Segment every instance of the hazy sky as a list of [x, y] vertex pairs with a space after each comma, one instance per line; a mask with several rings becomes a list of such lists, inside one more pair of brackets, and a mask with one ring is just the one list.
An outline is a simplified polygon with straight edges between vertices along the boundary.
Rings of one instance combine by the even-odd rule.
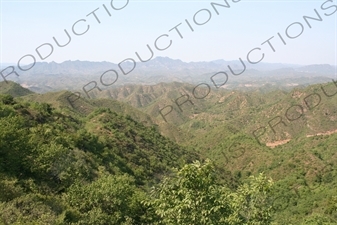
[[[58, 62], [69, 60], [109, 61], [117, 63], [127, 58], [132, 58], [139, 62], [135, 52], [145, 59], [151, 56], [146, 44], [152, 48], [155, 56], [164, 56], [185, 61], [207, 61], [219, 59], [236, 60], [240, 57], [245, 60], [248, 52], [255, 48], [260, 48], [253, 51], [250, 56], [251, 61], [258, 61], [264, 52], [264, 62], [303, 64], [332, 64], [337, 65], [337, 14], [336, 10], [337, 0], [331, 1], [279, 1], [267, 0], [263, 1], [243, 0], [235, 3], [231, 0], [227, 1], [231, 8], [212, 5], [218, 10], [219, 16], [210, 3], [226, 4], [224, 0], [200, 1], [187, 0], [179, 1], [159, 0], [153, 1], [149, 0], [139, 1], [133, 0], [107, 1], [68, 1], [62, 0], [29, 1], [1, 0], [1, 63], [16, 63], [24, 56], [28, 54], [33, 55], [37, 61]], [[312, 28], [305, 22], [303, 16], [317, 17], [315, 8], [323, 21], [308, 20]], [[54, 36], [62, 45], [69, 41], [63, 29], [66, 29], [71, 37], [70, 43], [64, 47], [58, 47], [53, 38]], [[39, 50], [43, 58], [51, 52], [50, 44], [54, 48], [52, 54], [42, 61], [34, 49], [43, 45]], [[165, 48], [172, 41], [171, 47], [161, 51], [155, 48], [155, 40], [160, 36], [166, 34], [157, 41], [158, 48]], [[76, 21], [80, 21], [74, 26], [75, 32], [80, 33], [85, 31], [89, 25], [89, 30], [84, 35], [75, 35], [71, 28]], [[32, 63], [32, 57], [28, 56], [21, 60], [22, 64]], [[275, 53], [267, 43], [261, 44], [274, 36], [270, 41], [274, 48]], [[278, 34], [279, 32], [287, 44], [283, 44]], [[194, 31], [191, 30], [185, 21], [187, 19]], [[115, 10], [124, 6], [123, 10]], [[176, 29], [181, 33], [182, 39]], [[171, 29], [182, 23], [175, 29]]]

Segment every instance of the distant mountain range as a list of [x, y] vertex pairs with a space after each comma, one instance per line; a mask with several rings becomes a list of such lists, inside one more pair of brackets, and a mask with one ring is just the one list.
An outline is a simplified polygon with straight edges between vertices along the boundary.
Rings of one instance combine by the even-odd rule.
[[[12, 75], [7, 78], [20, 84], [36, 92], [43, 92], [61, 90], [69, 90], [73, 91], [82, 89], [82, 87], [92, 81], [97, 82], [102, 89], [128, 84], [156, 84], [162, 82], [185, 82], [195, 84], [205, 82], [211, 83], [210, 78], [213, 74], [222, 71], [226, 71], [230, 78], [225, 88], [234, 88], [250, 86], [260, 86], [269, 83], [286, 86], [306, 85], [331, 81], [331, 79], [336, 77], [337, 68], [328, 64], [303, 66], [292, 64], [268, 63], [261, 63], [253, 65], [246, 62], [247, 68], [245, 72], [239, 76], [233, 76], [229, 70], [228, 65], [235, 71], [242, 71], [243, 68], [240, 61], [234, 61], [216, 60], [208, 62], [184, 62], [178, 59], [171, 59], [167, 57], [157, 57], [145, 63], [139, 62], [125, 61], [120, 65], [124, 71], [129, 74], [124, 75], [117, 64], [109, 62], [67, 61], [60, 63], [51, 62], [51, 63], [42, 62], [36, 63], [33, 68], [25, 72], [16, 69], [20, 75], [19, 77]], [[106, 87], [100, 84], [100, 77], [104, 72], [110, 70], [116, 70], [118, 74], [117, 80], [112, 86]], [[105, 77], [107, 83], [111, 83], [117, 78], [110, 74]], [[128, 73], [131, 69], [133, 71]]]

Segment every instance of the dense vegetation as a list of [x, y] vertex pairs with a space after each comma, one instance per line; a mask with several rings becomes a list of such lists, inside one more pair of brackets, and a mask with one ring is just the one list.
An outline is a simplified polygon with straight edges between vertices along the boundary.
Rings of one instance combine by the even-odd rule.
[[[161, 214], [163, 195], [151, 198], [149, 187], [157, 185], [162, 179], [162, 175], [169, 175], [173, 173], [172, 168], [178, 168], [198, 158], [195, 154], [175, 144], [162, 136], [153, 128], [148, 128], [126, 116], [120, 115], [108, 109], [98, 109], [84, 118], [75, 118], [53, 109], [50, 105], [43, 103], [32, 103], [16, 101], [9, 95], [0, 95], [0, 138], [1, 142], [0, 149], [1, 162], [0, 167], [1, 185], [0, 201], [1, 221], [5, 224], [37, 223], [42, 224], [144, 224], [153, 223], [172, 224], [170, 216]], [[213, 168], [210, 163], [199, 169], [201, 173], [194, 176], [199, 168], [188, 165], [182, 168], [182, 174], [177, 173], [185, 182], [177, 181], [175, 187], [165, 187], [165, 183], [160, 184], [160, 190], [167, 192], [165, 198], [185, 196], [189, 197], [191, 192], [195, 192], [194, 186], [185, 186], [186, 193], [182, 193], [178, 196], [174, 196], [175, 188], [179, 189], [179, 185], [203, 185], [197, 193], [206, 196], [205, 203], [202, 202], [199, 210], [208, 210], [204, 216], [202, 224], [207, 224], [210, 219], [215, 222], [219, 219], [226, 219], [226, 216], [221, 214], [222, 210], [218, 209], [214, 211], [213, 207], [227, 207], [227, 214], [239, 221], [244, 219], [235, 212], [237, 205], [222, 206], [223, 203], [230, 204], [229, 196], [230, 191], [217, 186]], [[175, 203], [172, 198], [173, 209], [183, 203]], [[199, 201], [199, 196], [193, 196], [192, 201]], [[184, 222], [187, 224], [190, 217], [186, 217]], [[179, 219], [173, 224], [182, 224]], [[207, 191], [214, 188], [214, 193]], [[221, 203], [219, 198], [225, 198]], [[261, 191], [263, 196], [267, 194]], [[270, 217], [268, 213], [266, 220]]]
[[[264, 103], [254, 110], [261, 113], [261, 122], [268, 110], [276, 107], [268, 98], [255, 100], [245, 93], [222, 94], [216, 91], [210, 98], [211, 103], [202, 102], [195, 108], [188, 109], [178, 117], [180, 126], [169, 125], [153, 117], [149, 111], [156, 107], [154, 102], [140, 111], [125, 104], [109, 99], [88, 100], [79, 98], [74, 108], [65, 100], [69, 93], [63, 92], [40, 95], [34, 94], [11, 82], [12, 88], [7, 88], [0, 99], [0, 224], [180, 224], [229, 224], [233, 225], [246, 224], [337, 224], [337, 153], [337, 134], [308, 137], [296, 130], [287, 144], [277, 146], [272, 149], [264, 145], [260, 145], [244, 127], [252, 127], [245, 119], [252, 111], [243, 108], [240, 114], [230, 120], [226, 119], [231, 113], [222, 116], [219, 105], [212, 103], [217, 97], [228, 103], [242, 100], [254, 108], [256, 104]], [[330, 121], [337, 106], [329, 99], [322, 104], [328, 117], [323, 124], [309, 123], [319, 128], [320, 132], [337, 126]], [[322, 116], [314, 110], [306, 119], [314, 121]], [[187, 120], [186, 111], [197, 114], [193, 120]], [[317, 85], [304, 90], [295, 90], [296, 93], [317, 90]], [[283, 92], [285, 102], [292, 95]], [[215, 105], [202, 112], [209, 103]]]

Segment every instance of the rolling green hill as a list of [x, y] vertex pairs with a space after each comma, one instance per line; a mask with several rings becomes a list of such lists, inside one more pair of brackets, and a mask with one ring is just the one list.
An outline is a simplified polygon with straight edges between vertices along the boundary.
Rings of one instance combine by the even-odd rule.
[[[196, 153], [178, 145], [158, 133], [155, 128], [146, 126], [134, 120], [130, 116], [114, 112], [108, 108], [95, 107], [88, 103], [94, 110], [87, 115], [48, 104], [15, 99], [9, 95], [0, 95], [0, 185], [1, 189], [0, 198], [0, 224], [18, 224], [22, 223], [39, 224], [57, 224], [82, 223], [91, 220], [87, 218], [89, 211], [83, 211], [68, 200], [77, 194], [75, 185], [86, 186], [100, 181], [118, 183], [122, 189], [132, 188], [132, 192], [138, 193], [141, 197], [147, 189], [161, 181], [163, 176], [170, 174], [173, 168], [178, 168], [199, 158]], [[129, 219], [136, 221], [141, 221], [141, 216], [146, 212], [146, 207], [139, 205], [135, 194], [135, 203], [131, 202], [126, 206], [130, 212]], [[128, 220], [125, 216], [119, 218], [118, 213], [127, 211], [119, 207], [118, 202], [113, 202], [120, 211], [110, 218], [116, 217], [116, 224], [121, 224]], [[53, 93], [49, 95], [61, 100], [64, 93]], [[93, 215], [100, 216], [108, 215], [103, 212], [92, 211]], [[124, 201], [123, 196], [118, 194], [116, 189], [116, 197]], [[41, 100], [49, 96], [36, 96]], [[126, 195], [130, 200], [134, 197]]]
[[[207, 132], [222, 133], [222, 131], [217, 131], [217, 127], [225, 126], [239, 130], [249, 136], [254, 137], [263, 144], [274, 145], [281, 141], [285, 141], [297, 137], [298, 135], [307, 136], [328, 132], [334, 132], [337, 128], [336, 124], [337, 100], [337, 86], [333, 82], [292, 89], [291, 91], [275, 90], [266, 91], [259, 88], [249, 91], [214, 89], [209, 90], [202, 86], [196, 90], [194, 85], [175, 83], [163, 83], [150, 86], [132, 85], [100, 92], [96, 90], [90, 94], [95, 99], [114, 99], [124, 102], [157, 119], [156, 124], [170, 124], [180, 128], [191, 135], [197, 137], [198, 132]], [[194, 96], [207, 96], [202, 99], [198, 99]], [[188, 138], [188, 142], [192, 139]]]
[[18, 84], [14, 82], [10, 81], [7, 81], [7, 83], [3, 81], [4, 82], [0, 82], [0, 94], [8, 94], [14, 97], [23, 96], [28, 95], [34, 93], [28, 89], [24, 88]]
[[[70, 92], [65, 91], [41, 94], [21, 94], [23, 89], [11, 83], [4, 93], [12, 93], [17, 98], [0, 94], [0, 186], [3, 191], [0, 195], [0, 223], [11, 224], [29, 222], [39, 224], [100, 224], [106, 224], [106, 220], [113, 224], [156, 224], [169, 218], [166, 214], [159, 213], [161, 209], [168, 210], [167, 205], [183, 204], [181, 192], [189, 196], [202, 186], [195, 186], [187, 182], [206, 179], [199, 164], [188, 164], [197, 159], [203, 162], [207, 157], [215, 164], [216, 186], [225, 185], [225, 192], [237, 197], [241, 190], [246, 190], [251, 175], [257, 177], [262, 173], [273, 180], [273, 188], [268, 189], [268, 199], [255, 192], [245, 199], [253, 202], [257, 194], [263, 201], [261, 212], [271, 207], [270, 220], [260, 224], [337, 224], [337, 87], [333, 82], [294, 89], [290, 91], [278, 90], [254, 89], [250, 91], [212, 89], [204, 99], [194, 99], [192, 93], [195, 86], [181, 83], [163, 83], [151, 86], [125, 86], [117, 89], [91, 93], [94, 99], [82, 98], [69, 102]], [[244, 224], [248, 217], [242, 214], [234, 216], [235, 206], [229, 206], [227, 213], [240, 222], [231, 224]], [[172, 112], [163, 119], [158, 110], [168, 105], [173, 105]], [[190, 102], [177, 107], [176, 99], [186, 94], [190, 96]], [[151, 196], [152, 187], [160, 187], [161, 195]], [[198, 94], [207, 93], [207, 89], [199, 88]], [[170, 196], [176, 196], [175, 202], [170, 202]], [[250, 201], [249, 207], [257, 207]], [[198, 196], [204, 195], [200, 188]], [[187, 183], [181, 183], [185, 178]]]

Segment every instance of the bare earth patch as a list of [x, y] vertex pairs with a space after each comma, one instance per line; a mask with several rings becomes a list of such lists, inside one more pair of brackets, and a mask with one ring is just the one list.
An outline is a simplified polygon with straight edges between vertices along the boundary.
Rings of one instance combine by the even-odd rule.
[[292, 139], [284, 139], [286, 140], [281, 140], [279, 141], [266, 143], [266, 146], [273, 148], [279, 145], [282, 145], [287, 143]]

